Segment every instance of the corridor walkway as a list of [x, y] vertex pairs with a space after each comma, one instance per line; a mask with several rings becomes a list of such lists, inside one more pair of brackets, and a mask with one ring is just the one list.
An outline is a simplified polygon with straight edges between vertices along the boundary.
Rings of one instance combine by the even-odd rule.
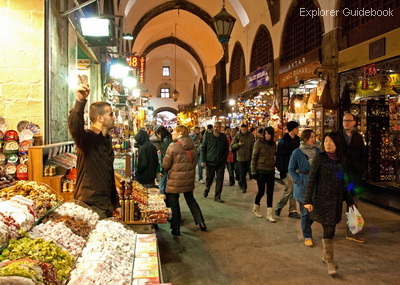
[[[363, 244], [345, 240], [346, 231], [344, 213], [342, 222], [338, 225], [335, 240], [335, 258], [339, 268], [339, 277], [332, 278], [327, 273], [326, 265], [321, 262], [322, 246], [322, 233], [321, 224], [313, 224], [314, 248], [308, 248], [303, 245], [299, 220], [288, 218], [288, 209], [284, 208], [280, 217], [275, 224], [268, 223], [265, 218], [256, 218], [251, 211], [256, 191], [256, 181], [249, 181], [249, 189], [244, 195], [237, 186], [229, 187], [226, 179], [222, 196], [225, 203], [221, 204], [213, 201], [213, 187], [208, 198], [202, 196], [204, 185], [196, 183], [195, 196], [201, 207], [208, 228], [208, 232], [202, 232], [195, 225], [182, 194], [180, 199], [183, 223], [180, 237], [172, 237], [168, 224], [160, 225], [156, 232], [159, 243], [164, 282], [170, 282], [174, 285], [189, 285], [200, 284], [204, 285], [249, 284], [400, 284], [400, 215], [382, 209], [360, 201], [359, 208], [366, 222], [363, 234], [367, 242]], [[277, 181], [275, 185], [274, 206], [278, 200], [282, 191], [282, 185]], [[262, 201], [262, 214], [266, 215], [265, 196]]]

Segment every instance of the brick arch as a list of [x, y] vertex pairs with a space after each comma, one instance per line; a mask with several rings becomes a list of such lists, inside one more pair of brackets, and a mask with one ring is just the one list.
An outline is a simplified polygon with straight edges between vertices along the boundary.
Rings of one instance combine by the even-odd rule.
[[141, 18], [135, 26], [132, 32], [133, 38], [131, 46], [134, 46], [134, 43], [138, 35], [145, 25], [154, 18], [159, 15], [165, 12], [172, 10], [179, 9], [184, 10], [195, 15], [205, 22], [216, 34], [215, 27], [213, 26], [212, 19], [213, 17], [205, 11], [196, 5], [188, 1], [183, 1], [179, 0], [177, 1], [169, 1], [158, 6], [150, 10], [145, 14]]
[[197, 53], [190, 45], [183, 41], [175, 37], [171, 36], [172, 37], [167, 37], [154, 42], [145, 48], [144, 52], [143, 52], [142, 56], [145, 56], [157, 47], [168, 44], [175, 44], [183, 49], [189, 53], [196, 61], [200, 67], [203, 77], [203, 78], [207, 77], [205, 75], [205, 69], [203, 64], [198, 54]]
[[273, 49], [273, 44], [270, 33], [268, 29], [265, 25], [261, 25], [258, 29], [255, 37], [253, 43], [251, 52], [250, 67], [250, 73], [254, 71], [258, 68], [266, 65], [270, 63], [272, 64], [274, 60]]
[[287, 13], [284, 25], [284, 29], [282, 34], [280, 58], [280, 64], [284, 63], [297, 57], [305, 54], [310, 51], [321, 47], [322, 41], [322, 36], [324, 32], [324, 26], [322, 17], [300, 17], [300, 8], [304, 8], [307, 10], [316, 10], [317, 8], [321, 9], [317, 0], [293, 0], [291, 7]]
[[179, 114], [178, 113], [178, 110], [175, 109], [170, 107], [159, 107], [161, 108], [157, 108], [154, 112], [154, 116], [155, 115], [161, 112], [166, 111], [173, 113], [175, 115]]
[[245, 60], [244, 52], [242, 46], [240, 42], [236, 42], [234, 47], [233, 50], [231, 58], [231, 63], [229, 75], [229, 81], [230, 83], [241, 78], [242, 77], [246, 75]]

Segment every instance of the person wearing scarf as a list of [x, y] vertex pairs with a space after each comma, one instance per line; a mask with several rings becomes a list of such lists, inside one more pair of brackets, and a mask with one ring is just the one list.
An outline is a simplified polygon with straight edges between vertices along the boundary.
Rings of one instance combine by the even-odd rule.
[[313, 222], [310, 218], [310, 215], [308, 211], [304, 206], [304, 198], [311, 165], [315, 157], [320, 152], [316, 144], [316, 135], [314, 131], [310, 129], [302, 130], [301, 137], [300, 147], [293, 151], [289, 163], [288, 170], [289, 174], [294, 182], [294, 191], [293, 195], [300, 206], [301, 222], [301, 226], [305, 245], [309, 247], [313, 247], [312, 232], [311, 226]]
[[315, 221], [321, 224], [323, 228], [323, 255], [322, 260], [327, 264], [328, 274], [333, 275], [337, 274], [337, 269], [334, 260], [334, 255], [333, 240], [335, 233], [335, 226], [341, 221], [343, 201], [346, 200], [347, 205], [352, 206], [354, 202], [347, 188], [347, 184], [345, 180], [346, 165], [343, 160], [341, 140], [341, 134], [338, 132], [331, 132], [326, 134], [323, 140], [324, 151], [315, 156], [311, 165], [311, 169], [307, 183], [304, 201], [304, 206], [310, 213], [310, 218]]

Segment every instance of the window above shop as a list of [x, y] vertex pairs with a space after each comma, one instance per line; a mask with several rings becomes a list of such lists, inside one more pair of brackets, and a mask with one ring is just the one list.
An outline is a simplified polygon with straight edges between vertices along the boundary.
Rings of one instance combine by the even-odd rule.
[[163, 66], [162, 69], [162, 76], [165, 77], [169, 77], [170, 75], [170, 66]]
[[160, 97], [163, 98], [170, 98], [170, 89], [168, 88], [161, 88], [160, 91]]

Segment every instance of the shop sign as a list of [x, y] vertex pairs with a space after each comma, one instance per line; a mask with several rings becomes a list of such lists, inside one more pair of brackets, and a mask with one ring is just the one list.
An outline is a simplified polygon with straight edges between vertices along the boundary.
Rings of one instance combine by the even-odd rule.
[[317, 77], [316, 76], [314, 72], [316, 68], [320, 65], [318, 60], [308, 64], [292, 70], [283, 74], [280, 75], [280, 86], [281, 88], [296, 84], [298, 84], [299, 80], [305, 80], [309, 79]]
[[129, 66], [133, 68], [133, 74], [139, 77], [139, 81], [140, 83], [144, 83], [144, 78], [146, 62], [146, 57], [136, 56], [131, 56], [126, 59]]
[[279, 75], [287, 72], [298, 68], [302, 66], [307, 65], [311, 63], [316, 61], [320, 61], [319, 53], [319, 49], [314, 49], [314, 50], [302, 56], [295, 58], [295, 59], [285, 63], [281, 64], [279, 71]]
[[391, 74], [393, 75], [380, 76], [369, 79], [362, 80], [357, 83], [356, 88], [356, 96], [362, 98], [374, 96], [391, 95], [395, 95], [397, 94], [395, 90], [399, 90], [400, 86], [400, 74]]
[[257, 87], [262, 86], [269, 86], [270, 84], [270, 64], [268, 64], [268, 65], [259, 69], [254, 72], [253, 72], [246, 77], [246, 91], [248, 91]]

